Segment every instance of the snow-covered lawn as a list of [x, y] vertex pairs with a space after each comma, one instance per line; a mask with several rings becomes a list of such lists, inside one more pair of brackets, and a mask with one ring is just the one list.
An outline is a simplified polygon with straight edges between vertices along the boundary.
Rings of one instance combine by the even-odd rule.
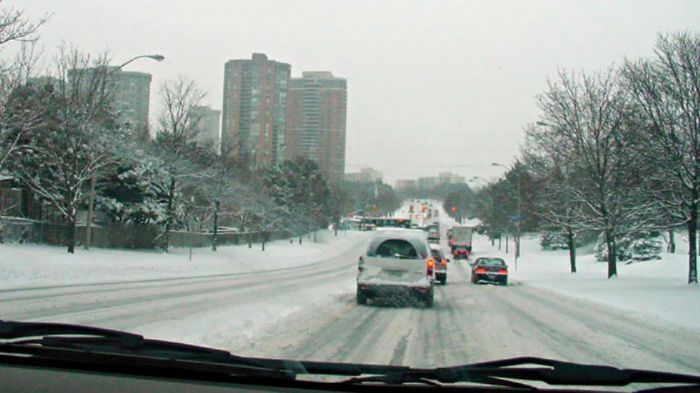
[[99, 249], [95, 248], [89, 251], [78, 249], [74, 255], [68, 254], [64, 247], [40, 245], [0, 244], [0, 289], [5, 289], [57, 285], [127, 281], [160, 278], [183, 277], [268, 270], [299, 266], [333, 258], [343, 254], [367, 237], [367, 233], [352, 231], [339, 231], [337, 238], [331, 231], [318, 231], [317, 243], [304, 237], [300, 246], [296, 237], [291, 244], [288, 239], [267, 243], [264, 253], [258, 243], [249, 249], [247, 245], [219, 246], [217, 252], [201, 248], [193, 249], [190, 260], [190, 249], [182, 248], [171, 249], [167, 254], [160, 251], [142, 251]]
[[521, 257], [518, 262], [517, 271], [514, 262], [513, 243], [509, 255], [505, 255], [503, 242], [501, 252], [483, 236], [476, 236], [475, 241], [475, 256], [496, 255], [503, 257], [510, 266], [511, 281], [515, 284], [533, 285], [562, 294], [605, 304], [649, 318], [658, 318], [689, 327], [700, 328], [700, 285], [687, 285], [688, 265], [687, 244], [682, 244], [682, 239], [679, 235], [676, 254], [663, 253], [660, 260], [637, 262], [631, 264], [617, 263], [618, 277], [607, 279], [607, 263], [596, 261], [592, 250], [584, 248], [578, 250], [577, 265], [577, 274], [570, 273], [568, 250], [552, 251], [541, 251], [538, 236], [529, 235], [523, 238]]
[[[509, 254], [505, 254], [505, 237], [499, 250], [496, 243], [493, 247], [486, 236], [475, 235], [473, 240], [474, 250], [474, 258], [481, 256], [498, 256], [506, 260], [510, 268], [510, 281], [515, 285], [532, 285], [564, 295], [584, 299], [618, 308], [628, 313], [634, 313], [646, 318], [655, 318], [688, 327], [700, 329], [700, 285], [688, 285], [688, 252], [687, 237], [682, 231], [676, 235], [676, 254], [662, 253], [661, 259], [627, 264], [617, 263], [618, 276], [612, 279], [607, 279], [607, 263], [596, 261], [592, 247], [583, 247], [577, 250], [577, 274], [570, 273], [568, 250], [544, 251], [540, 247], [538, 234], [523, 235], [521, 254], [516, 268], [514, 261], [514, 246], [511, 240]], [[440, 211], [440, 222], [447, 227], [456, 225], [456, 221], [449, 217], [440, 203], [433, 201]]]

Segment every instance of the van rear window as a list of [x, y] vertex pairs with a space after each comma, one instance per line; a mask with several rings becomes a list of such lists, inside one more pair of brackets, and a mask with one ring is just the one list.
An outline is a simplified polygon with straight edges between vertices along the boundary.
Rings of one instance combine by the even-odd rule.
[[420, 259], [418, 253], [411, 243], [405, 240], [397, 239], [390, 239], [381, 243], [376, 250], [376, 256], [383, 257], [389, 257], [405, 259]]

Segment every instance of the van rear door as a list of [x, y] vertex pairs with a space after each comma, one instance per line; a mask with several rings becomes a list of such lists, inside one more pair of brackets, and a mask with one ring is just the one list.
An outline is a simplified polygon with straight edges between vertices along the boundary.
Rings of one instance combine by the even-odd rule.
[[364, 259], [362, 275], [357, 280], [366, 283], [397, 285], [418, 285], [423, 286], [432, 278], [427, 275], [427, 251], [425, 246], [418, 246], [413, 242], [406, 239], [396, 238], [388, 238], [375, 245], [371, 245]]

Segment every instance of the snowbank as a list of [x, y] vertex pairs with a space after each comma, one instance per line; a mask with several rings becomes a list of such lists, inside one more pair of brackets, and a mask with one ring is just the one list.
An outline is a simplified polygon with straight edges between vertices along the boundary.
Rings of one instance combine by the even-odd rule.
[[687, 285], [688, 263], [687, 248], [679, 242], [676, 254], [662, 253], [662, 259], [627, 264], [617, 263], [618, 277], [607, 279], [607, 263], [597, 262], [590, 249], [578, 249], [577, 274], [570, 273], [568, 250], [544, 251], [540, 249], [538, 236], [529, 235], [523, 238], [521, 256], [516, 267], [514, 263], [513, 242], [510, 243], [510, 253], [505, 255], [505, 241], [500, 252], [497, 245], [493, 246], [485, 236], [475, 236], [474, 257], [489, 255], [503, 257], [510, 266], [511, 282], [532, 285], [566, 295], [605, 304], [647, 317], [657, 318], [693, 328], [700, 328], [700, 285]]
[[190, 249], [173, 249], [167, 254], [159, 251], [94, 249], [87, 251], [78, 248], [74, 255], [66, 253], [65, 248], [45, 245], [11, 244], [0, 244], [0, 290], [5, 289], [45, 286], [113, 282], [234, 273], [286, 268], [314, 263], [339, 256], [367, 238], [368, 232], [339, 231], [337, 238], [331, 231], [319, 231], [316, 243], [304, 236], [302, 245], [298, 245], [298, 238], [294, 238], [291, 244], [288, 239], [267, 243], [264, 253], [258, 243], [249, 249], [247, 245], [219, 246], [217, 252], [208, 249], [193, 249], [190, 257]]

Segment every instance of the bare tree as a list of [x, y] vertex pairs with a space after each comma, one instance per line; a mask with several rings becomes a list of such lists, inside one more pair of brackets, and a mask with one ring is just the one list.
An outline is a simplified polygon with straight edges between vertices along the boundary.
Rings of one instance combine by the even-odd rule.
[[627, 61], [623, 72], [628, 87], [650, 126], [646, 128], [646, 144], [659, 154], [652, 158], [659, 169], [656, 183], [661, 187], [657, 190], [657, 198], [663, 205], [667, 214], [671, 217], [675, 223], [685, 224], [688, 232], [689, 252], [689, 264], [688, 283], [697, 283], [697, 241], [698, 211], [700, 204], [700, 34], [680, 33], [673, 35], [660, 35], [657, 40], [655, 55], [651, 60]]
[[576, 218], [587, 229], [602, 232], [607, 246], [608, 278], [617, 275], [616, 263], [617, 241], [626, 231], [633, 231], [644, 224], [650, 215], [643, 203], [632, 199], [636, 195], [633, 191], [639, 180], [634, 176], [633, 147], [625, 140], [636, 128], [625, 91], [620, 88], [616, 72], [610, 70], [605, 73], [591, 76], [584, 74], [578, 76], [560, 71], [558, 81], [549, 83], [547, 91], [539, 97], [539, 104], [547, 133], [559, 142], [559, 150], [565, 153], [572, 170], [581, 182], [577, 187], [571, 188], [572, 197], [582, 205], [584, 214]]
[[206, 94], [199, 89], [194, 81], [182, 76], [178, 80], [165, 82], [161, 85], [159, 94], [163, 107], [158, 119], [159, 127], [158, 131], [159, 136], [170, 152], [178, 156], [184, 154], [191, 146], [192, 142], [195, 142], [200, 130], [196, 127], [199, 119], [194, 109], [199, 105]]
[[527, 130], [527, 142], [523, 153], [527, 167], [536, 177], [543, 180], [537, 190], [537, 205], [534, 214], [545, 222], [547, 227], [552, 227], [565, 233], [569, 251], [570, 269], [572, 273], [576, 272], [576, 236], [582, 229], [581, 221], [583, 204], [579, 203], [574, 192], [577, 185], [577, 177], [570, 164], [565, 149], [561, 149], [561, 140], [545, 130], [541, 130], [535, 126], [530, 126]]
[[36, 41], [38, 37], [37, 33], [40, 27], [50, 19], [50, 15], [46, 15], [38, 20], [33, 21], [26, 17], [23, 10], [18, 10], [11, 7], [0, 9], [0, 46], [13, 41], [20, 41], [27, 42]]
[[[177, 80], [164, 82], [160, 87], [159, 95], [163, 108], [158, 117], [158, 129], [156, 137], [154, 154], [162, 159], [166, 163], [170, 177], [166, 219], [163, 236], [164, 240], [163, 245], [164, 250], [168, 252], [170, 231], [180, 223], [186, 227], [200, 219], [198, 212], [207, 215], [206, 209], [199, 209], [197, 205], [192, 202], [196, 199], [203, 199], [203, 195], [196, 195], [189, 191], [196, 190], [210, 180], [215, 174], [201, 162], [209, 158], [207, 149], [200, 149], [195, 142], [199, 131], [197, 127], [198, 118], [195, 109], [206, 95], [197, 86], [195, 82], [185, 77], [181, 77]], [[181, 218], [177, 218], [178, 207], [182, 211]]]

